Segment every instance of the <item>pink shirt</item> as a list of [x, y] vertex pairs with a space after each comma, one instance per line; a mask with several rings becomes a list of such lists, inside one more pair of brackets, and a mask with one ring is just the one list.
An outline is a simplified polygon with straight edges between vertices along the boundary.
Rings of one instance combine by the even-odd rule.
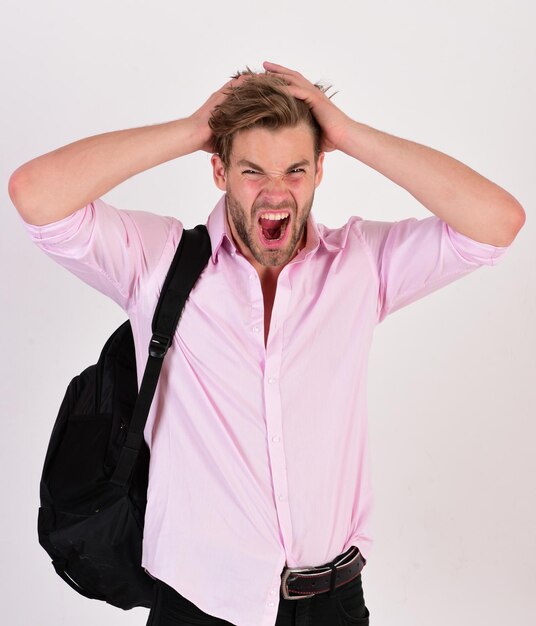
[[[372, 541], [369, 521], [373, 503], [367, 435], [367, 364], [374, 328], [391, 313], [485, 265], [495, 265], [508, 248], [479, 243], [453, 230], [435, 215], [392, 222], [370, 221], [353, 215], [341, 228], [329, 228], [308, 217], [306, 246], [279, 274], [267, 346], [264, 342], [263, 296], [259, 278], [251, 264], [237, 251], [227, 223], [224, 195], [207, 219], [213, 254], [187, 303], [172, 346], [166, 358], [145, 431], [151, 459], [142, 566], [206, 612], [238, 626], [275, 626], [283, 567], [310, 567], [324, 564], [355, 544], [368, 560]], [[179, 220], [139, 211], [119, 210], [98, 199], [63, 220], [41, 227], [25, 224], [32, 240], [48, 255], [123, 307], [131, 321], [135, 341], [139, 381], [145, 367], [152, 315], [165, 276], [184, 228]]]

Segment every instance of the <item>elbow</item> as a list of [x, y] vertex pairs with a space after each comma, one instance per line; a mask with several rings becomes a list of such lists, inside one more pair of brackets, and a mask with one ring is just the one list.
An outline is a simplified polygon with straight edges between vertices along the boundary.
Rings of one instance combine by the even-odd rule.
[[513, 220], [515, 235], [516, 237], [521, 228], [525, 225], [526, 219], [526, 213], [522, 205], [514, 198], [512, 213], [513, 211]]
[[508, 193], [508, 198], [500, 203], [494, 204], [495, 215], [487, 224], [489, 228], [487, 233], [483, 238], [477, 240], [499, 247], [507, 247], [511, 245], [524, 225], [526, 220], [526, 215], [524, 210], [520, 203], [512, 196]]
[[19, 186], [20, 168], [19, 168], [13, 172], [10, 177], [8, 183], [8, 191], [9, 195], [12, 200], [15, 196], [16, 190]]
[[504, 231], [508, 233], [507, 241], [500, 245], [508, 246], [513, 242], [524, 225], [526, 221], [526, 214], [521, 204], [513, 197], [508, 211], [509, 215], [508, 224], [508, 229]]
[[21, 168], [17, 168], [11, 175], [8, 182], [8, 193], [11, 200], [14, 205], [20, 213], [21, 207], [20, 198], [21, 190], [25, 185], [24, 180], [26, 177], [25, 171]]
[[516, 201], [517, 206], [519, 223], [518, 226], [518, 232], [523, 227], [526, 221], [526, 213], [522, 206], [519, 202]]
[[35, 208], [37, 204], [35, 197], [32, 200], [32, 191], [34, 183], [32, 182], [31, 175], [25, 164], [13, 172], [10, 177], [8, 183], [8, 193], [12, 202], [24, 221], [30, 224], [38, 224], [39, 220], [39, 210]]

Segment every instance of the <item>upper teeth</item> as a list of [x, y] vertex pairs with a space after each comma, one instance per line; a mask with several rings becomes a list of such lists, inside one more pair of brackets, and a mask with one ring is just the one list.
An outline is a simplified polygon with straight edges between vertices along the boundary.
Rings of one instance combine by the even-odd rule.
[[289, 216], [289, 212], [284, 212], [282, 213], [271, 213], [263, 214], [260, 219], [277, 220], [282, 220], [288, 217]]

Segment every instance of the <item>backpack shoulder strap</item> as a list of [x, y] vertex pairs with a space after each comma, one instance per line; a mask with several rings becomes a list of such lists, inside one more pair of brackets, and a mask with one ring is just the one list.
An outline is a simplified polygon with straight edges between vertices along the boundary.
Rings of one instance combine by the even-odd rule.
[[125, 443], [122, 448], [117, 466], [110, 481], [124, 487], [129, 485], [133, 469], [143, 442], [143, 434], [149, 411], [154, 395], [165, 355], [171, 344], [173, 336], [190, 292], [210, 258], [211, 250], [210, 238], [206, 226], [201, 224], [192, 229], [184, 229], [179, 245], [165, 279], [152, 321], [152, 336], [149, 346], [149, 354]]
[[190, 292], [207, 263], [211, 253], [211, 243], [206, 226], [199, 225], [194, 228], [184, 232], [163, 285], [161, 294], [155, 310], [152, 325], [153, 336], [150, 343], [149, 354], [162, 359], [171, 343], [177, 325]]

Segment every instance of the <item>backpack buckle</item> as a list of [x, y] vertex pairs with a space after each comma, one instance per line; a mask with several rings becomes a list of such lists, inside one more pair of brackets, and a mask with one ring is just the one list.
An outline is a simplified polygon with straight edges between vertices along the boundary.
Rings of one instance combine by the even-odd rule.
[[149, 355], [158, 358], [163, 359], [171, 343], [171, 337], [169, 337], [155, 333], [154, 333], [151, 339], [149, 346]]

